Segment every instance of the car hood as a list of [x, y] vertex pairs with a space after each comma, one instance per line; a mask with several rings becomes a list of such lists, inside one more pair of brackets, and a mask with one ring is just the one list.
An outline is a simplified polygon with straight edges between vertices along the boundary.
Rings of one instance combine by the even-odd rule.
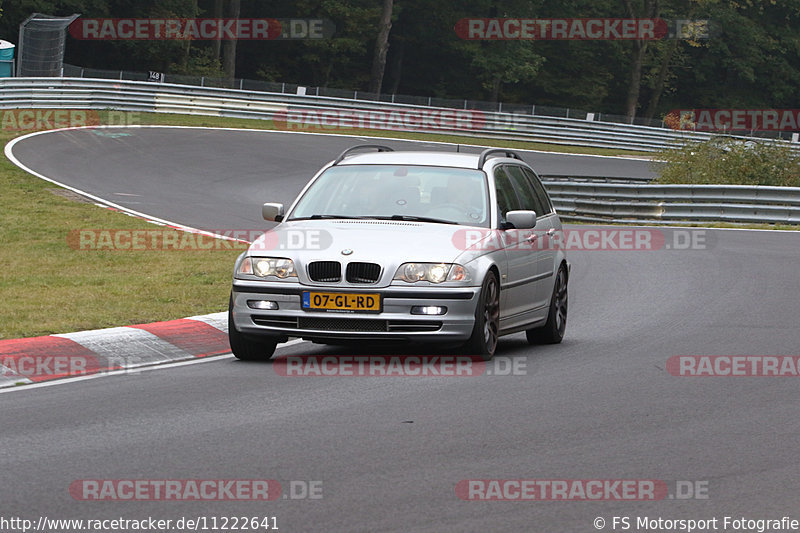
[[301, 267], [313, 261], [372, 262], [380, 264], [384, 269], [384, 274], [392, 274], [403, 262], [456, 262], [465, 264], [483, 253], [464, 250], [462, 232], [470, 230], [488, 232], [486, 228], [473, 228], [457, 225], [400, 221], [362, 220], [308, 220], [282, 223], [267, 232], [250, 245], [250, 255], [261, 256], [287, 257], [299, 262]]

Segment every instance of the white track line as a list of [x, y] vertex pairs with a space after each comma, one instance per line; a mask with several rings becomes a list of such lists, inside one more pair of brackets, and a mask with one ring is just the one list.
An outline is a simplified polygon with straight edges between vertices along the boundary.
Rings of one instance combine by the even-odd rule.
[[[100, 372], [84, 376], [78, 376], [36, 383], [22, 385], [15, 387], [10, 387], [0, 388], [0, 394], [19, 392], [41, 388], [61, 385], [104, 377], [116, 376], [158, 370], [164, 370], [179, 367], [223, 360], [233, 358], [232, 354], [221, 355], [190, 359], [188, 360], [157, 364], [147, 364], [139, 366], [133, 366], [123, 369], [106, 372]], [[294, 339], [284, 343], [280, 344], [277, 349], [307, 342], [301, 339]]]

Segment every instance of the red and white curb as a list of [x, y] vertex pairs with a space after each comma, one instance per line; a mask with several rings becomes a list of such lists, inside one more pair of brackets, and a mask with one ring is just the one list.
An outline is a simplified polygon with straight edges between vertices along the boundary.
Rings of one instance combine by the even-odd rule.
[[20, 339], [0, 340], [0, 388], [47, 381], [55, 379], [89, 375], [220, 355], [230, 353], [227, 331], [227, 312], [221, 312], [169, 321]]

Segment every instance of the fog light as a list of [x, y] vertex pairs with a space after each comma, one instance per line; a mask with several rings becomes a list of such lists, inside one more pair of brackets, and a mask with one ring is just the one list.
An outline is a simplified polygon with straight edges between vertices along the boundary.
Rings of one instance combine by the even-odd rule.
[[444, 315], [447, 311], [447, 307], [441, 306], [413, 306], [411, 309], [411, 314], [418, 315]]
[[247, 300], [247, 306], [253, 309], [266, 310], [275, 310], [279, 309], [278, 303], [274, 301], [258, 300]]

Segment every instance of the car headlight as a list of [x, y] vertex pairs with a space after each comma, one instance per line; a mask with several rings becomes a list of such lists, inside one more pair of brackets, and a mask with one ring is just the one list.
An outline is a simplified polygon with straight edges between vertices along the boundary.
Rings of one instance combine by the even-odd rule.
[[237, 270], [237, 274], [249, 275], [253, 275], [264, 278], [272, 276], [282, 279], [293, 277], [297, 277], [294, 264], [292, 260], [287, 258], [259, 257], [251, 257], [247, 256], [242, 260]]
[[465, 282], [470, 280], [468, 272], [463, 266], [457, 264], [447, 263], [404, 263], [398, 269], [394, 277], [395, 280], [401, 280], [410, 283], [421, 281], [427, 281], [433, 283], [441, 283], [446, 281]]

